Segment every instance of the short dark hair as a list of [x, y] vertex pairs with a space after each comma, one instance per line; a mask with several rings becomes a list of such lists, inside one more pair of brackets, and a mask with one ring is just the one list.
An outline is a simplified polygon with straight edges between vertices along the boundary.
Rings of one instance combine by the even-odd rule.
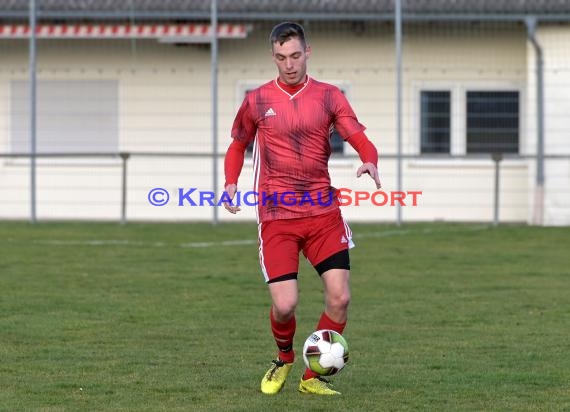
[[272, 29], [269, 40], [270, 40], [270, 45], [273, 49], [273, 44], [277, 41], [281, 45], [292, 38], [298, 38], [305, 48], [306, 44], [305, 33], [303, 28], [300, 24], [292, 22], [283, 22], [278, 24]]

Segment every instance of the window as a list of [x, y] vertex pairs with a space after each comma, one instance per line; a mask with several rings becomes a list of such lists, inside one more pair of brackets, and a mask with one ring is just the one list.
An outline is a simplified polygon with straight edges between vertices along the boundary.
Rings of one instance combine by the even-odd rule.
[[517, 90], [499, 83], [488, 86], [471, 83], [467, 85], [442, 83], [438, 85], [421, 84], [414, 93], [418, 110], [416, 128], [418, 151], [422, 154], [449, 154], [456, 155], [494, 153], [519, 153], [519, 143], [522, 127], [520, 119], [522, 87]]
[[421, 123], [420, 127], [421, 141], [421, 153], [450, 153], [451, 121], [451, 95], [450, 91], [421, 91], [420, 103]]
[[[334, 154], [344, 154], [344, 141], [334, 126], [332, 126], [331, 129], [330, 133], [330, 137], [331, 153]], [[346, 96], [346, 91], [341, 87], [339, 87], [342, 93]]]
[[334, 153], [339, 154], [343, 154], [344, 152], [344, 141], [340, 135], [334, 127], [332, 127], [331, 130], [330, 141], [331, 147], [331, 151], [334, 155]]
[[[246, 152], [247, 154], [251, 156], [253, 153], [254, 142], [252, 141], [248, 146]], [[248, 95], [251, 91], [255, 90], [255, 87], [250, 87], [252, 88], [248, 88], [243, 91], [243, 98]], [[241, 105], [241, 102], [240, 103]]]
[[[74, 81], [50, 81], [40, 80], [37, 85], [37, 151], [43, 153], [70, 152], [102, 152], [106, 153], [118, 151], [118, 83], [112, 80]], [[29, 89], [27, 81], [13, 81], [11, 87], [11, 151], [28, 153], [30, 149], [29, 110]]]
[[494, 152], [511, 153], [518, 153], [519, 149], [519, 91], [468, 91], [466, 96], [467, 106], [466, 139], [466, 147], [467, 153], [490, 153]]

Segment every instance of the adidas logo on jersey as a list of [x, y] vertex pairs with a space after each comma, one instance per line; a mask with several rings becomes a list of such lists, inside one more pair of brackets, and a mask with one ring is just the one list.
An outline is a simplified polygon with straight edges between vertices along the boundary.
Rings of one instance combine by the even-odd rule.
[[342, 244], [347, 243], [348, 243], [348, 242], [345, 236], [343, 235], [341, 238], [341, 242]]
[[276, 115], [275, 111], [270, 107], [265, 113], [265, 117], [274, 116]]

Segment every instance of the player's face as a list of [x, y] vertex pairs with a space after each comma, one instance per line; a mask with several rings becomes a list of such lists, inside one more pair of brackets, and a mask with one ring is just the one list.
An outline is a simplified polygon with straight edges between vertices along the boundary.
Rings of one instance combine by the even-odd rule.
[[279, 79], [284, 83], [290, 85], [295, 85], [304, 81], [305, 79], [307, 68], [307, 60], [310, 54], [310, 47], [308, 46], [304, 47], [301, 41], [296, 38], [292, 38], [280, 45], [278, 42], [273, 43], [273, 59], [279, 71]]

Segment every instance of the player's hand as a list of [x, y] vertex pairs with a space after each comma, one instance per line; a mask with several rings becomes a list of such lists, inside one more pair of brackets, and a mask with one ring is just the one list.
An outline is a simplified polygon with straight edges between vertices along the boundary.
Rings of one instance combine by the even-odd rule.
[[[225, 191], [227, 192], [230, 199], [233, 200], [237, 191], [237, 185], [235, 184], [230, 184], [226, 186]], [[238, 206], [234, 206], [228, 202], [224, 202], [224, 205], [225, 209], [229, 211], [230, 213], [235, 214], [242, 209]]]
[[358, 178], [364, 174], [369, 174], [371, 178], [375, 181], [376, 187], [378, 190], [382, 187], [380, 179], [378, 170], [374, 164], [370, 163], [364, 163], [357, 171], [357, 178]]

